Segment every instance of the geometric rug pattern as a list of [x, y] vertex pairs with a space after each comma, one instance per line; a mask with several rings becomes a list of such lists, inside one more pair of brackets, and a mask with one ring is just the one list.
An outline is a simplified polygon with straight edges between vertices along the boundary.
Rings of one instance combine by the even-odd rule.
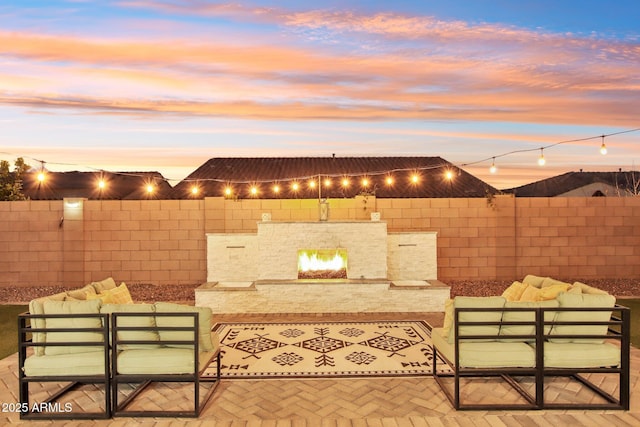
[[[223, 378], [282, 378], [404, 376], [427, 376], [432, 374], [433, 350], [430, 337], [431, 327], [424, 321], [367, 321], [359, 322], [277, 323], [220, 323], [213, 328], [218, 332], [221, 345], [221, 374]], [[445, 373], [449, 369], [440, 358], [437, 366]]]

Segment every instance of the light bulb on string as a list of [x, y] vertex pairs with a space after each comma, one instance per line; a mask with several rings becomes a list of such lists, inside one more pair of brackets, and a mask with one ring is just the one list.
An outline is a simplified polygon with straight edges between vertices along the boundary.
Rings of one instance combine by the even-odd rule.
[[538, 165], [540, 166], [544, 166], [546, 163], [546, 161], [544, 157], [543, 148], [541, 148], [541, 153], [539, 158], [538, 159]]
[[605, 135], [602, 135], [602, 143], [600, 148], [600, 152], [602, 155], [606, 155], [608, 151], [604, 141]]
[[495, 174], [497, 172], [497, 168], [495, 164], [495, 157], [493, 157], [492, 164], [489, 170], [491, 174]]

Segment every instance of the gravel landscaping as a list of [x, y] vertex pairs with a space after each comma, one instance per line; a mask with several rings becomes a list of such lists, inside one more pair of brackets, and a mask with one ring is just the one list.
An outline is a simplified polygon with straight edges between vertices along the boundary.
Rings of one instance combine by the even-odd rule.
[[[195, 299], [194, 289], [200, 284], [182, 285], [127, 284], [134, 301], [141, 302], [169, 301], [193, 304]], [[500, 295], [513, 281], [482, 281], [465, 280], [461, 281], [445, 281], [451, 288], [451, 298], [459, 295], [470, 296], [479, 296]], [[0, 287], [0, 304], [26, 304], [32, 299], [68, 290], [66, 287], [39, 286], [29, 287]], [[640, 279], [607, 279], [593, 280], [585, 279], [580, 280], [592, 286], [605, 290], [618, 298], [633, 297], [640, 298]]]

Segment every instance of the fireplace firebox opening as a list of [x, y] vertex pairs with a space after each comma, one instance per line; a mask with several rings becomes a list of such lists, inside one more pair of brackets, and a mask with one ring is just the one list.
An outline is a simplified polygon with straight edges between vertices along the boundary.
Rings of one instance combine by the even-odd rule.
[[333, 249], [306, 249], [298, 250], [298, 279], [347, 279], [347, 250], [342, 248], [335, 248]]

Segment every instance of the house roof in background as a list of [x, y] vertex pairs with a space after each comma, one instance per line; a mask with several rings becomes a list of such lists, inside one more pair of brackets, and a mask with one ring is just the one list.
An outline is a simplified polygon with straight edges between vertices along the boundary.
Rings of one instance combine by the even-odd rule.
[[[320, 193], [321, 198], [336, 198], [353, 197], [359, 194], [373, 194], [381, 198], [410, 198], [485, 197], [487, 193], [498, 193], [497, 189], [439, 157], [269, 157], [251, 158], [247, 157], [211, 158], [173, 188], [174, 198], [225, 196], [225, 188], [229, 187], [233, 189], [232, 197], [245, 198], [319, 198], [318, 188], [310, 188], [309, 182], [321, 176], [323, 182], [328, 176], [332, 182], [330, 187], [322, 186]], [[194, 184], [200, 189], [198, 195], [190, 195]], [[446, 171], [453, 172], [453, 179], [449, 180], [444, 176]], [[387, 176], [392, 176], [394, 181], [391, 186], [385, 182]], [[349, 179], [349, 184], [346, 188], [340, 184], [345, 177]], [[417, 183], [411, 181], [412, 173], [420, 177]], [[366, 187], [362, 186], [362, 180], [365, 176], [370, 184]], [[293, 182], [298, 182], [299, 190], [293, 190]], [[281, 189], [277, 194], [273, 189], [275, 184]], [[253, 186], [257, 188], [257, 194], [250, 193]]]
[[[580, 195], [589, 197], [593, 195], [612, 196], [619, 196], [635, 194], [639, 194], [640, 190], [640, 172], [633, 171], [603, 172], [570, 172], [504, 191], [508, 193], [513, 193], [518, 197], [553, 197], [565, 195], [572, 192], [577, 196]], [[582, 188], [589, 189], [583, 194], [574, 191]], [[594, 184], [602, 184], [599, 186]]]
[[[45, 181], [41, 183], [37, 180], [37, 173], [28, 173], [23, 183], [23, 192], [30, 200], [60, 200], [64, 198], [78, 198], [116, 200], [159, 199], [167, 198], [171, 191], [171, 186], [159, 172], [81, 172], [77, 171], [65, 172], [55, 172], [47, 171]], [[150, 183], [155, 187], [153, 193], [147, 193], [147, 187]], [[101, 190], [98, 185], [100, 179], [104, 180], [106, 186]]]

